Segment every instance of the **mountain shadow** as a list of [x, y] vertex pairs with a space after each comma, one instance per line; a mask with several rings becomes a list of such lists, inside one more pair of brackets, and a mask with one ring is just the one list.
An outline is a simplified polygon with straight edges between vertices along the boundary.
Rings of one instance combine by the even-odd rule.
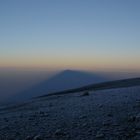
[[101, 82], [107, 81], [110, 80], [105, 77], [94, 73], [90, 73], [81, 71], [69, 70], [65, 70], [55, 75], [49, 79], [44, 81], [43, 81], [37, 85], [24, 91], [16, 96], [15, 99], [28, 99], [34, 97], [43, 95], [48, 94], [55, 92], [58, 92], [63, 90], [75, 88], [83, 86], [90, 84], [100, 83]]

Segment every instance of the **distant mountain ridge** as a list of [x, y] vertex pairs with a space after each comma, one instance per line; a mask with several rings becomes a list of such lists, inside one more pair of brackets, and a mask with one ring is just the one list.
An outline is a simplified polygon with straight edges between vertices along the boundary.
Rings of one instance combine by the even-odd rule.
[[75, 88], [83, 86], [90, 84], [98, 83], [106, 81], [108, 81], [108, 79], [106, 77], [96, 74], [80, 71], [70, 70], [65, 70], [55, 75], [49, 79], [41, 82], [41, 83], [37, 85], [32, 87], [32, 88], [26, 90], [16, 96], [15, 99], [19, 99], [19, 98], [23, 99], [30, 98], [47, 94], [54, 92], [57, 92], [68, 89]]

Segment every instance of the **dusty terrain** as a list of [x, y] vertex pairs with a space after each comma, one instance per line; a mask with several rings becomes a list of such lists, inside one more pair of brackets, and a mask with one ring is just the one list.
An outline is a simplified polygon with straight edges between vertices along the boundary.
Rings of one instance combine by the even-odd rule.
[[94, 140], [98, 139], [109, 140], [140, 140], [140, 86], [135, 86], [137, 87], [132, 87], [112, 89], [105, 90], [99, 91], [90, 91], [89, 94], [83, 92], [61, 95], [57, 95], [31, 100], [25, 103], [11, 106], [0, 107], [0, 140]]

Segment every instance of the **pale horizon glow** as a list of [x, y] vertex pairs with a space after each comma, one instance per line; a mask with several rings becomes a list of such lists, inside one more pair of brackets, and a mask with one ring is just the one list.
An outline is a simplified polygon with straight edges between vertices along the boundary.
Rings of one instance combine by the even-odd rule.
[[140, 70], [140, 29], [140, 11], [139, 6], [140, 2], [137, 0], [117, 0], [113, 1], [111, 0], [105, 1], [93, 0], [72, 0], [68, 1], [62, 0], [56, 1], [58, 0], [26, 0], [22, 1], [14, 0], [8, 0], [6, 1], [0, 1], [0, 42], [0, 69], [6, 68], [7, 69], [13, 68], [18, 69], [60, 70], [61, 69], [77, 69], [95, 71], [126, 71], [139, 72]]

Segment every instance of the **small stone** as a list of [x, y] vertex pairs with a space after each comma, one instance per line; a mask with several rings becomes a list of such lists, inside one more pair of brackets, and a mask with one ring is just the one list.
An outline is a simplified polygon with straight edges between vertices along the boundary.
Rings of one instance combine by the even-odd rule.
[[140, 105], [140, 100], [136, 100], [136, 105], [132, 106], [135, 108], [138, 107], [139, 109]]
[[109, 117], [113, 117], [113, 114], [112, 113], [108, 113], [107, 116]]
[[118, 125], [120, 124], [115, 123], [112, 125], [116, 127], [121, 125]]
[[83, 119], [87, 117], [86, 115], [83, 115], [79, 116], [79, 119]]
[[140, 131], [136, 131], [136, 134], [140, 135]]
[[11, 138], [8, 140], [15, 140], [15, 138]]
[[33, 137], [31, 136], [27, 136], [25, 140], [33, 140]]
[[87, 91], [83, 93], [82, 96], [89, 96], [89, 92]]
[[92, 131], [94, 130], [90, 129], [89, 128], [88, 133], [92, 133]]
[[136, 130], [134, 129], [130, 129], [132, 130], [127, 130], [126, 135], [125, 133], [126, 137], [131, 138], [135, 136], [136, 134]]
[[51, 103], [50, 102], [49, 107], [52, 107], [54, 105]]
[[100, 132], [99, 131], [96, 135], [96, 138], [104, 138], [104, 134]]
[[38, 135], [34, 137], [33, 140], [42, 140], [40, 135]]
[[103, 122], [103, 126], [110, 126], [110, 122]]
[[4, 118], [4, 121], [6, 122], [10, 121], [6, 118]]
[[140, 121], [140, 113], [136, 115], [136, 121]]
[[44, 115], [46, 113], [42, 111], [38, 112], [42, 115]]
[[55, 135], [57, 135], [61, 134], [61, 129], [57, 129], [55, 132]]
[[128, 118], [128, 122], [135, 122], [136, 118], [135, 116], [131, 116]]
[[10, 130], [10, 127], [9, 126], [5, 126], [0, 129], [4, 130]]
[[23, 118], [23, 115], [20, 115], [19, 118]]
[[140, 100], [136, 100], [136, 103], [139, 104], [140, 104]]
[[20, 132], [16, 132], [16, 136], [19, 136], [20, 134]]
[[102, 108], [103, 107], [102, 103], [100, 106], [99, 104], [99, 108]]
[[85, 127], [89, 124], [85, 123], [82, 123], [84, 124], [81, 126]]
[[66, 108], [62, 107], [59, 109], [63, 110]]
[[31, 121], [35, 119], [34, 118], [31, 117], [27, 120]]
[[63, 133], [61, 129], [57, 129], [54, 134], [57, 136], [64, 136], [65, 135], [64, 131]]
[[135, 129], [139, 131], [140, 131], [140, 124], [138, 123], [137, 122]]

